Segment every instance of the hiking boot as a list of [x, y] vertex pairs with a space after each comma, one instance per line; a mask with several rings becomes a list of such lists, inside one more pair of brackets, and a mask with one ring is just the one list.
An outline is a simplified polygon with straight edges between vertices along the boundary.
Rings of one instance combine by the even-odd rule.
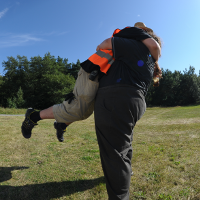
[[54, 127], [56, 130], [57, 139], [61, 142], [65, 141], [64, 140], [63, 135], [66, 131], [66, 127], [65, 129], [61, 128], [61, 124], [63, 123], [59, 123], [55, 121], [54, 123]]
[[33, 122], [30, 118], [30, 115], [35, 112], [37, 112], [32, 108], [28, 108], [25, 115], [25, 119], [22, 124], [21, 128], [22, 134], [26, 139], [27, 137], [27, 139], [31, 137], [32, 132], [31, 132], [34, 126], [38, 125], [38, 124]]

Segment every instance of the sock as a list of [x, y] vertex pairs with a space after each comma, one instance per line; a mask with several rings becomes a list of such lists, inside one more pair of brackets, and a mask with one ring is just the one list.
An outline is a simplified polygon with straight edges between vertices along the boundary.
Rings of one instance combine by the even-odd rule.
[[30, 115], [30, 119], [35, 123], [37, 123], [40, 119], [41, 121], [40, 115], [40, 111], [36, 111], [34, 112]]
[[68, 125], [64, 123], [60, 123], [60, 126], [64, 131]]

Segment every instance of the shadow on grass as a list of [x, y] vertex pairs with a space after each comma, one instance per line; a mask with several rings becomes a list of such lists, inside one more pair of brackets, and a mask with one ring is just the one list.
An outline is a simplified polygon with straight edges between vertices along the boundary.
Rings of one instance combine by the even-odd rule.
[[0, 167], [0, 182], [3, 182], [8, 180], [12, 178], [11, 171], [16, 170], [21, 170], [30, 168], [28, 167]]
[[[5, 200], [49, 200], [55, 198], [59, 198], [59, 197], [71, 195], [71, 194], [88, 190], [93, 188], [101, 183], [105, 183], [105, 181], [104, 177], [94, 179], [88, 180], [64, 181], [62, 182], [52, 182], [40, 184], [27, 185], [23, 186], [18, 186], [0, 185], [0, 199]], [[0, 172], [0, 177], [3, 173], [8, 175], [4, 175], [4, 179], [0, 179], [1, 181], [2, 182], [11, 178], [12, 178], [11, 173], [12, 170], [22, 169], [26, 169], [22, 167], [13, 167], [3, 168], [3, 170], [1, 166], [0, 170], [3, 172]]]

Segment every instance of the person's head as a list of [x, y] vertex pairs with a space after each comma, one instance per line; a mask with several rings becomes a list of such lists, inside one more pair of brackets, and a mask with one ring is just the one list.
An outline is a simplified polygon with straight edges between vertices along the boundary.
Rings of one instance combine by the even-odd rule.
[[150, 28], [146, 27], [146, 25], [142, 22], [138, 22], [136, 23], [135, 23], [134, 27], [137, 27], [149, 32], [153, 32], [154, 31]]
[[152, 29], [148, 27], [142, 22], [136, 22], [134, 26], [135, 27], [140, 28], [144, 30], [157, 41], [160, 46], [161, 48], [162, 46], [160, 37], [157, 36]]
[[[160, 48], [162, 48], [162, 45], [160, 37], [159, 37], [155, 34], [151, 28], [146, 27], [146, 25], [142, 22], [138, 22], [136, 23], [135, 23], [134, 27], [136, 27], [140, 28], [144, 30], [159, 44]], [[154, 85], [152, 86], [157, 87], [159, 86], [159, 81], [161, 77], [162, 79], [162, 72], [159, 66], [158, 62], [155, 62], [153, 77]]]

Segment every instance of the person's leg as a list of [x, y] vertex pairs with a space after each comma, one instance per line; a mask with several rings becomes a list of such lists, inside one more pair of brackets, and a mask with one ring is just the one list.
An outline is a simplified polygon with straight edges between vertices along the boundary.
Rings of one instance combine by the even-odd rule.
[[32, 133], [32, 130], [37, 124], [38, 126], [37, 122], [43, 119], [54, 119], [53, 112], [52, 113], [53, 107], [51, 107], [41, 111], [37, 111], [32, 108], [28, 108], [25, 115], [25, 119], [22, 124], [21, 128], [22, 134], [26, 139], [30, 138]]
[[67, 128], [69, 124], [72, 124], [70, 123], [58, 123], [56, 120], [54, 123], [54, 128], [56, 129], [56, 133], [58, 141], [63, 142], [64, 141], [64, 137], [63, 136], [66, 131]]
[[94, 107], [94, 99], [99, 85], [98, 80], [98, 75], [94, 81], [89, 80], [89, 76], [90, 74], [86, 72], [81, 68], [78, 74], [78, 77], [74, 88], [73, 93], [68, 94], [69, 98], [64, 101], [60, 104], [55, 105], [44, 110], [38, 112], [33, 109], [28, 109], [25, 115], [25, 119], [21, 126], [23, 136], [26, 138], [31, 138], [31, 132], [34, 126], [37, 125], [37, 122], [42, 119], [56, 119], [56, 123], [54, 123], [54, 127], [56, 130], [57, 137], [59, 141], [63, 142], [63, 135], [66, 130], [66, 126], [75, 121], [82, 120], [87, 118], [93, 113]]
[[[59, 123], [55, 121], [54, 123], [54, 127], [56, 130], [57, 139], [61, 142], [65, 141], [64, 140], [63, 134], [66, 132], [66, 129], [69, 124], [71, 124], [70, 122], [66, 123]], [[40, 111], [40, 115], [41, 119], [54, 119], [53, 108], [53, 107], [54, 106], [50, 107], [44, 110]]]
[[[54, 127], [56, 130], [56, 134], [59, 141], [61, 142], [64, 140], [63, 135], [65, 131], [66, 133], [66, 126], [64, 122], [68, 125], [72, 122], [70, 121], [77, 121], [86, 119], [93, 113], [94, 109], [94, 100], [99, 84], [98, 79], [98, 75], [93, 81], [89, 80], [89, 78], [90, 74], [86, 72], [81, 68], [79, 72], [78, 73], [77, 79], [74, 88], [73, 93], [70, 93], [66, 95], [66, 99], [65, 100], [62, 104], [56, 105], [53, 108], [53, 113], [56, 119], [54, 123]], [[51, 109], [49, 113], [51, 117]], [[70, 123], [66, 123], [66, 122], [70, 122]]]
[[40, 118], [43, 119], [56, 119], [54, 117], [53, 110], [53, 106], [46, 109], [42, 110], [41, 110], [39, 114], [40, 114]]
[[74, 88], [73, 93], [69, 93], [74, 95], [70, 97], [69, 101], [68, 98], [60, 104], [54, 105], [53, 108], [53, 114], [57, 122], [61, 123], [72, 122], [86, 119], [87, 118], [93, 113], [94, 109], [94, 100], [99, 86], [98, 77], [98, 75], [95, 80], [91, 81], [89, 78], [90, 74], [86, 72], [81, 68], [79, 72], [78, 73], [78, 77], [75, 84]]
[[[21, 128], [22, 134], [26, 139], [30, 138], [32, 133], [32, 130], [37, 124], [38, 126], [37, 122], [43, 119], [55, 119], [54, 117], [53, 110], [53, 106], [46, 109], [39, 111], [37, 111], [31, 108], [27, 109], [25, 116], [25, 120], [23, 122]], [[54, 123], [54, 126], [57, 130], [57, 136], [58, 140], [62, 142], [63, 140], [63, 134], [66, 130], [66, 128], [70, 123], [61, 123], [63, 124], [55, 125]]]
[[103, 88], [98, 91], [98, 92], [95, 104], [95, 125], [96, 131], [100, 152], [102, 166], [106, 181], [106, 185], [109, 198], [109, 200], [129, 200], [129, 191], [131, 175], [132, 171], [131, 167], [132, 149], [132, 139], [133, 129], [137, 120], [141, 117], [145, 110], [145, 104], [143, 100], [136, 94], [132, 93], [132, 88], [120, 87], [118, 88], [105, 89]]

